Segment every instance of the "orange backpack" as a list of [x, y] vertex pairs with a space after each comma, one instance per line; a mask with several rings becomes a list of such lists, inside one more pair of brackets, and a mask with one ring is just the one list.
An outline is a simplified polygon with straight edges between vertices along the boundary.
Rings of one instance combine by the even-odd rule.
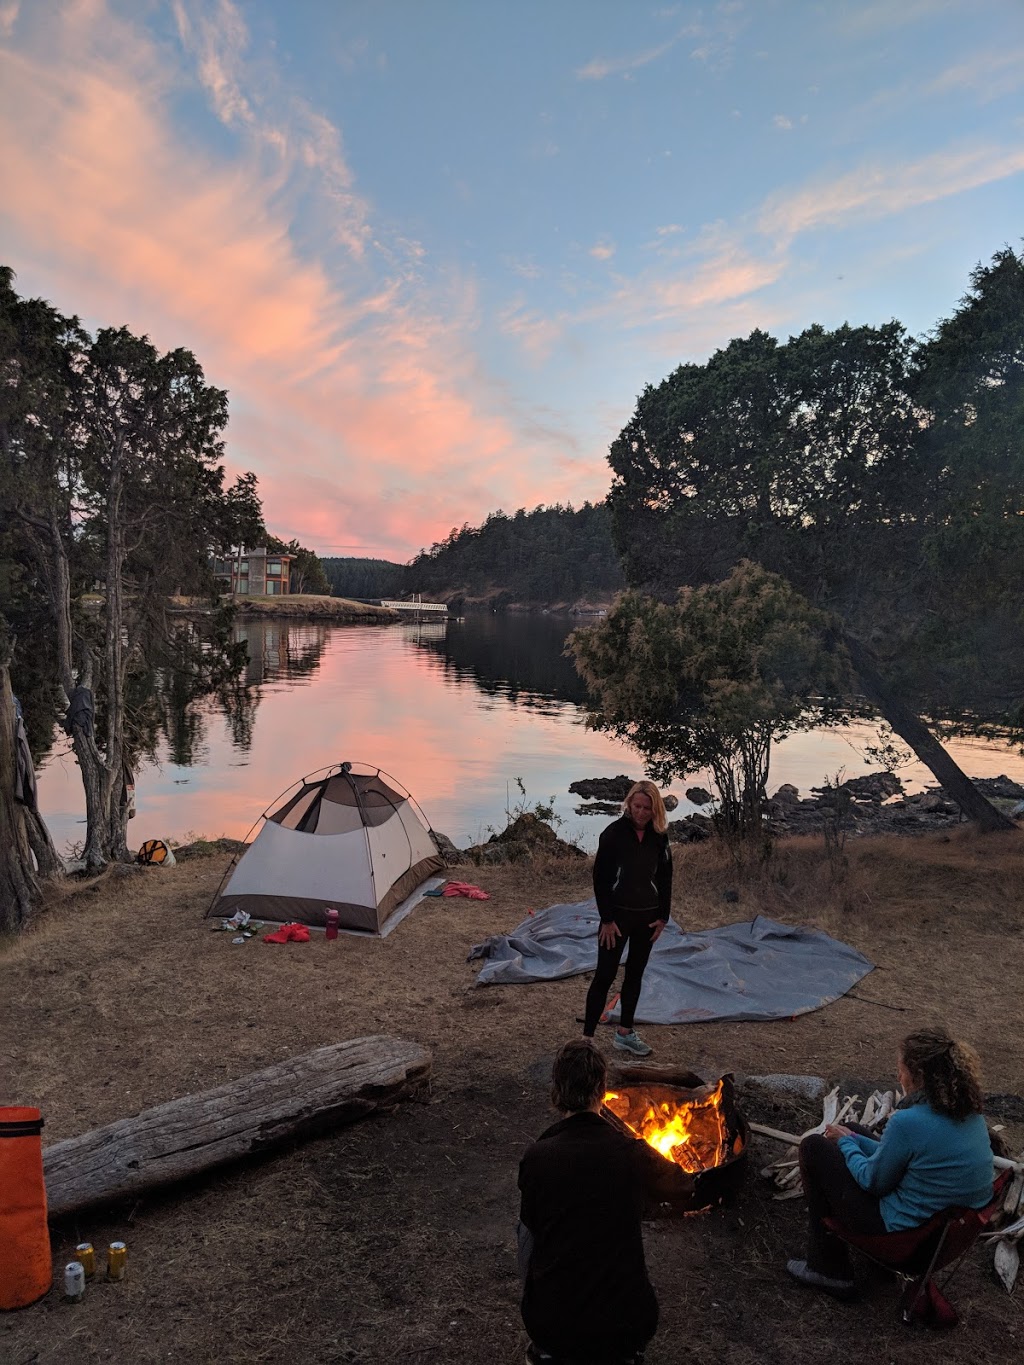
[[158, 839], [154, 839], [143, 842], [136, 855], [136, 863], [144, 865], [162, 865], [171, 866], [175, 864], [175, 858], [169, 846], [165, 841]]
[[27, 1306], [43, 1296], [52, 1284], [52, 1265], [42, 1158], [41, 1133], [43, 1122], [39, 1109], [24, 1107], [0, 1107], [0, 1309], [13, 1309]]

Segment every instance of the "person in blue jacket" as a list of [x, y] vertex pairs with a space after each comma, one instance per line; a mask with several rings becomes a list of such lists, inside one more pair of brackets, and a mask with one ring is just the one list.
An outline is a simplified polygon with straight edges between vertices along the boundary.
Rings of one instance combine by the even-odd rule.
[[982, 1208], [991, 1200], [993, 1188], [993, 1152], [983, 1109], [979, 1061], [973, 1049], [938, 1028], [917, 1031], [904, 1039], [898, 1052], [897, 1077], [905, 1095], [887, 1122], [881, 1139], [847, 1126], [829, 1125], [824, 1134], [805, 1137], [799, 1148], [800, 1169], [809, 1212], [809, 1239], [806, 1259], [790, 1259], [786, 1270], [800, 1283], [844, 1299], [855, 1291], [847, 1245], [828, 1231], [822, 1220], [831, 1216], [851, 1231], [872, 1236], [921, 1226], [935, 1213], [951, 1206]]
[[634, 1031], [634, 1015], [640, 996], [643, 974], [652, 949], [670, 918], [673, 867], [667, 832], [667, 818], [662, 796], [652, 781], [635, 782], [625, 797], [621, 816], [602, 831], [593, 869], [594, 892], [600, 918], [597, 965], [586, 999], [583, 1034], [593, 1038], [624, 951], [628, 950], [621, 995], [620, 1023], [613, 1039], [613, 1047], [639, 1057], [649, 1056], [653, 1049]]

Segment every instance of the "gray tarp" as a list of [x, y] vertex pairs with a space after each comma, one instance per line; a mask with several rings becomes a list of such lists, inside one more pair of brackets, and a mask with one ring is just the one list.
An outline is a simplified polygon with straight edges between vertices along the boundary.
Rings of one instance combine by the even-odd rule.
[[[759, 916], [755, 920], [688, 934], [671, 921], [653, 949], [645, 974], [636, 1022], [674, 1024], [720, 1019], [746, 1021], [785, 1018], [815, 1010], [842, 996], [874, 967], [858, 950], [806, 926], [790, 926]], [[530, 916], [507, 935], [494, 935], [471, 949], [468, 960], [486, 959], [477, 977], [477, 985], [522, 983], [560, 978], [595, 970], [599, 919], [594, 899], [582, 903], [551, 906]]]

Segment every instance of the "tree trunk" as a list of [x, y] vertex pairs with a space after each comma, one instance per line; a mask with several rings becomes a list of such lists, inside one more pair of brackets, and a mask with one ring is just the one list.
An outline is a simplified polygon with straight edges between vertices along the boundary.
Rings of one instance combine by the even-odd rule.
[[25, 815], [27, 836], [40, 876], [46, 878], [59, 878], [65, 875], [64, 863], [57, 851], [49, 831], [39, 811], [35, 809], [25, 808]]
[[126, 837], [127, 812], [121, 797], [123, 782], [124, 750], [125, 689], [128, 653], [125, 646], [124, 562], [126, 556], [124, 514], [124, 442], [122, 436], [116, 436], [110, 448], [110, 470], [107, 492], [107, 543], [105, 597], [105, 756], [102, 791], [103, 851], [105, 857], [118, 861], [128, 860]]
[[25, 817], [27, 808], [15, 798], [15, 710], [9, 674], [10, 648], [5, 626], [0, 632], [0, 932], [15, 930], [26, 920], [39, 899], [40, 889], [28, 839]]
[[[74, 668], [73, 636], [71, 618], [71, 573], [58, 510], [51, 504], [45, 521], [28, 520], [34, 533], [32, 537], [41, 571], [47, 586], [55, 629], [55, 642], [59, 680], [67, 702], [77, 683], [92, 689], [92, 659], [87, 655], [81, 672], [76, 679]], [[95, 740], [95, 734], [75, 724], [70, 733], [83, 784], [86, 804], [86, 842], [82, 857], [90, 870], [100, 870], [106, 863], [102, 834], [103, 824], [103, 760]]]
[[432, 1055], [418, 1044], [379, 1034], [343, 1042], [288, 1060], [209, 1091], [175, 1100], [44, 1149], [44, 1168], [50, 1217], [57, 1217], [110, 1200], [137, 1197], [141, 1192], [194, 1176], [213, 1167], [267, 1150], [287, 1139], [318, 1135], [377, 1110], [386, 1110], [423, 1089], [430, 1081]]
[[1016, 829], [1015, 823], [994, 807], [956, 763], [917, 715], [891, 689], [881, 675], [877, 661], [870, 650], [861, 642], [846, 633], [843, 637], [854, 669], [869, 700], [874, 704], [891, 727], [912, 749], [921, 762], [930, 770], [944, 790], [968, 818], [976, 823], [983, 833]]

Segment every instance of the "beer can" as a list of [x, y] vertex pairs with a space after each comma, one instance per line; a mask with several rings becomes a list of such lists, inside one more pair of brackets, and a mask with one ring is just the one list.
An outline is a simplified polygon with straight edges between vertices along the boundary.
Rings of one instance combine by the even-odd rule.
[[74, 1303], [80, 1302], [84, 1296], [85, 1290], [85, 1269], [80, 1261], [72, 1261], [66, 1265], [64, 1273], [64, 1294], [67, 1301]]
[[108, 1252], [107, 1273], [107, 1279], [118, 1281], [123, 1279], [125, 1275], [127, 1250], [126, 1245], [123, 1241], [115, 1241], [110, 1244]]
[[86, 1278], [91, 1278], [95, 1272], [95, 1253], [93, 1244], [86, 1242], [76, 1246], [75, 1250], [78, 1261], [82, 1264]]

